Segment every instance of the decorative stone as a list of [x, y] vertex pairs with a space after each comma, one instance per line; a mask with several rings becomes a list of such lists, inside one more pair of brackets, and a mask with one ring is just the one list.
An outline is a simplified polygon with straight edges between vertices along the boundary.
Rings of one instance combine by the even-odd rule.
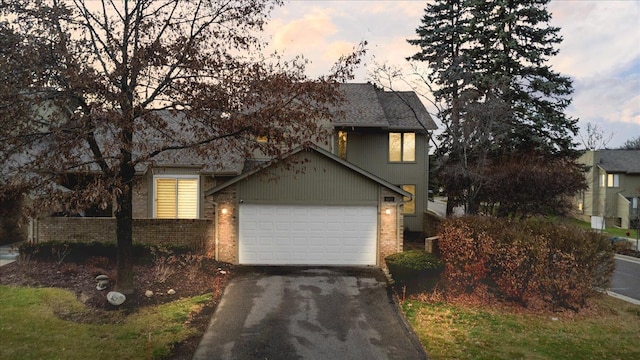
[[95, 278], [98, 282], [98, 283], [96, 287], [97, 290], [102, 291], [100, 290], [104, 290], [107, 288], [109, 281], [109, 277], [106, 275], [99, 275]]
[[224, 275], [228, 272], [224, 270], [223, 270], [222, 269], [219, 273], [223, 275]]
[[149, 298], [153, 296], [154, 294], [151, 290], [147, 290], [146, 292], [145, 290], [145, 296]]
[[117, 306], [122, 304], [126, 300], [126, 296], [123, 294], [118, 292], [112, 291], [108, 293], [107, 294], [107, 298], [108, 302], [112, 304]]

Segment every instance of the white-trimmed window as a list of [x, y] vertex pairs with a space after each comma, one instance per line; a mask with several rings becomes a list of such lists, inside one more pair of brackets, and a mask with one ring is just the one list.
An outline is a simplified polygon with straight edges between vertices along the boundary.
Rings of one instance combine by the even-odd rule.
[[154, 218], [177, 219], [197, 219], [199, 216], [199, 176], [163, 176], [154, 176]]
[[416, 160], [415, 155], [415, 133], [389, 133], [389, 162], [413, 162]]
[[620, 187], [619, 186], [619, 174], [607, 174], [607, 187], [614, 188]]

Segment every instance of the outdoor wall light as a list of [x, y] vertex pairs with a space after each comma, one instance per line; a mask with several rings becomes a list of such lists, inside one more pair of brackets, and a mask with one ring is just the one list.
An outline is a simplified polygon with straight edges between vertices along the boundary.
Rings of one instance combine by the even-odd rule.
[[224, 214], [227, 214], [228, 213], [228, 209], [224, 208], [223, 207], [221, 211], [223, 215]]
[[389, 215], [391, 214], [391, 209], [387, 208], [385, 211], [386, 214]]

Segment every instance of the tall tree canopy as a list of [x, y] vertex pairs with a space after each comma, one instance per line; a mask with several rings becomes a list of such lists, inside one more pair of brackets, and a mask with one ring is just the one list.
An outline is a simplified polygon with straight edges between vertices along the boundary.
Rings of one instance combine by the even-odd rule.
[[[136, 168], [151, 166], [159, 159], [169, 159], [178, 151], [189, 151], [201, 157], [217, 159], [230, 153], [248, 154], [259, 148], [275, 158], [294, 146], [307, 145], [323, 136], [321, 120], [326, 119], [332, 106], [340, 100], [336, 83], [349, 78], [353, 67], [358, 63], [361, 49], [339, 60], [331, 74], [311, 81], [304, 74], [304, 60], [281, 61], [275, 56], [267, 59], [259, 54], [265, 45], [258, 36], [274, 7], [281, 5], [281, 0], [126, 0], [122, 1], [64, 0], [6, 0], [1, 5], [0, 27], [2, 46], [0, 56], [0, 146], [2, 191], [30, 189], [39, 196], [34, 205], [38, 209], [58, 208], [69, 210], [113, 204], [117, 225], [118, 265], [117, 289], [125, 294], [133, 291], [132, 260], [132, 187]], [[72, 172], [80, 179], [69, 189], [60, 188], [60, 179]], [[267, 134], [273, 141], [261, 144], [254, 139]]]
[[[426, 80], [433, 89], [434, 97], [439, 107], [439, 117], [445, 128], [439, 138], [443, 183], [449, 195], [449, 205], [465, 205], [468, 212], [477, 213], [480, 202], [505, 203], [495, 182], [503, 177], [496, 174], [506, 156], [513, 155], [544, 161], [557, 158], [575, 159], [578, 155], [572, 140], [578, 130], [577, 119], [568, 118], [563, 112], [570, 103], [571, 80], [553, 71], [547, 61], [558, 52], [555, 46], [560, 43], [559, 29], [548, 24], [551, 16], [547, 10], [548, 0], [438, 0], [427, 5], [421, 26], [416, 29], [418, 39], [408, 40], [410, 44], [421, 47], [410, 59], [428, 63]], [[582, 171], [570, 160], [562, 171]], [[578, 183], [575, 188], [563, 189], [566, 196], [578, 190], [584, 184]], [[505, 170], [513, 171], [511, 163]]]

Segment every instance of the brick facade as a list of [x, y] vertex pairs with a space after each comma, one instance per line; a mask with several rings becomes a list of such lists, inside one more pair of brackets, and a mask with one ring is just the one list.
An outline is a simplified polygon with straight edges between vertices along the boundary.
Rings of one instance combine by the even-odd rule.
[[[379, 234], [378, 265], [383, 268], [386, 268], [385, 257], [403, 251], [403, 217], [402, 210], [398, 202], [403, 197], [398, 198], [399, 195], [385, 188], [381, 187], [381, 192], [379, 204]], [[396, 201], [391, 202], [383, 200], [386, 198], [394, 198]]]
[[[197, 219], [133, 219], [133, 243], [139, 243], [177, 245], [184, 245], [196, 251], [203, 251], [210, 235], [210, 230], [213, 226], [213, 220]], [[116, 242], [116, 218], [53, 217], [46, 217], [36, 220], [34, 242], [60, 241], [79, 242], [84, 241]]]
[[[211, 218], [218, 216], [218, 248], [218, 260], [236, 264], [238, 263], [238, 242], [237, 235], [238, 223], [237, 210], [236, 189], [236, 185], [231, 185], [223, 190], [208, 197], [207, 198], [206, 217]], [[217, 209], [218, 215], [213, 212]], [[216, 241], [210, 238], [209, 241]], [[214, 202], [218, 206], [213, 206]], [[215, 248], [215, 244], [211, 247]]]

